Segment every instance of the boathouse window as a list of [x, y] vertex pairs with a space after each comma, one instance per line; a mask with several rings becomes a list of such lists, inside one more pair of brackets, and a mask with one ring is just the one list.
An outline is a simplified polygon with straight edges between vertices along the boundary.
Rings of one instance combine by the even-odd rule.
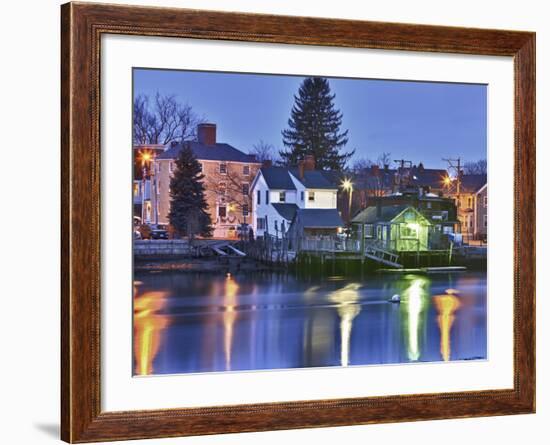
[[313, 202], [315, 201], [315, 192], [313, 191], [309, 191], [308, 194], [308, 201]]
[[374, 232], [374, 226], [371, 224], [365, 224], [364, 227], [364, 234], [365, 238], [373, 238]]
[[279, 194], [279, 202], [286, 202], [286, 193], [285, 191], [281, 191]]
[[227, 211], [226, 206], [219, 206], [218, 209], [218, 216], [221, 218], [225, 218], [227, 215]]
[[257, 204], [260, 205], [261, 203], [261, 192], [259, 189], [257, 192]]
[[400, 231], [401, 239], [418, 239], [418, 224], [404, 223], [400, 224]]
[[220, 163], [219, 168], [219, 172], [222, 174], [226, 174], [227, 172], [227, 164], [225, 163]]

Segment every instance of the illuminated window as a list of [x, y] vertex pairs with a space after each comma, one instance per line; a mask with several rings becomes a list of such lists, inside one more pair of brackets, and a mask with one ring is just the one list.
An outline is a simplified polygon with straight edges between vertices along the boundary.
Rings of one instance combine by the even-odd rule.
[[404, 223], [400, 224], [400, 234], [402, 239], [418, 239], [418, 237], [419, 225], [415, 223]]

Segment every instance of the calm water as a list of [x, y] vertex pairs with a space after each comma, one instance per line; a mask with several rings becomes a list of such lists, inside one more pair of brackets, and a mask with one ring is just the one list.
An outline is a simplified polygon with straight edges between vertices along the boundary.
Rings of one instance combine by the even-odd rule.
[[[486, 359], [486, 279], [484, 273], [471, 272], [450, 274], [418, 275], [384, 274], [356, 280], [330, 277], [322, 281], [277, 274], [248, 274], [222, 275], [163, 272], [161, 273], [136, 273], [134, 305], [134, 370], [137, 375], [288, 368], [362, 365], [428, 361]], [[401, 295], [401, 304], [393, 304], [386, 301], [395, 294]]]

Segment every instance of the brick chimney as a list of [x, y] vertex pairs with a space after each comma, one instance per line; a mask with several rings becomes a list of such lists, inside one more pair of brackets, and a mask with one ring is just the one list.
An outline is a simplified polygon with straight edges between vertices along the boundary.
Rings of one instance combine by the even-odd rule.
[[197, 125], [197, 134], [198, 142], [205, 145], [212, 145], [216, 144], [216, 124], [210, 123], [202, 123]]
[[310, 171], [315, 170], [315, 157], [312, 155], [305, 155], [304, 159], [298, 161], [298, 170], [299, 178], [302, 179], [304, 178], [304, 172], [306, 171]]
[[310, 171], [315, 170], [315, 164], [316, 164], [314, 155], [305, 155], [304, 162], [304, 168], [306, 171]]

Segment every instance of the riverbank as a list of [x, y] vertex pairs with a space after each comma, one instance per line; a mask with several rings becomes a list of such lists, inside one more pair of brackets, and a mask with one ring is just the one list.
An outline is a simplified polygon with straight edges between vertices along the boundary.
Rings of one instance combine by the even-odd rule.
[[197, 272], [210, 273], [245, 272], [258, 272], [283, 270], [283, 268], [263, 263], [253, 259], [247, 258], [219, 258], [215, 257], [201, 258], [195, 258], [185, 257], [187, 258], [169, 259], [135, 259], [134, 264], [134, 271], [174, 271], [194, 273]]

